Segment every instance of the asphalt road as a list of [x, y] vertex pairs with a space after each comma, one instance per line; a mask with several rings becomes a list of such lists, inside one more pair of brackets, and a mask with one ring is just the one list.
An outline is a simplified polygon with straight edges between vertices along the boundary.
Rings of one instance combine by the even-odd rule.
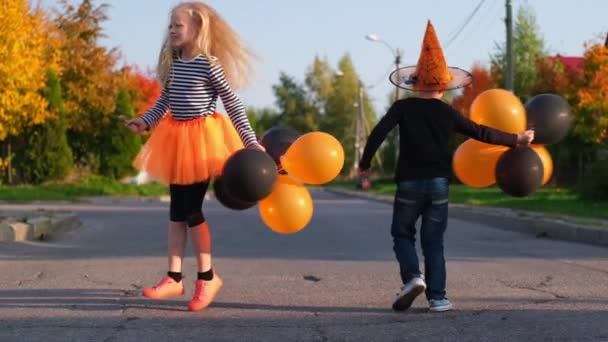
[[[47, 209], [76, 210], [84, 223], [82, 227], [52, 241], [20, 243], [0, 243], [0, 341], [407, 341], [608, 341], [608, 248], [542, 239], [527, 235], [496, 229], [486, 224], [450, 219], [446, 241], [446, 257], [448, 265], [448, 295], [456, 310], [444, 313], [429, 313], [426, 300], [420, 296], [409, 311], [400, 314], [390, 310], [391, 303], [400, 286], [397, 263], [394, 258], [389, 230], [391, 206], [313, 190], [315, 209], [314, 218], [307, 228], [294, 235], [279, 235], [265, 227], [255, 207], [243, 212], [228, 211], [213, 200], [205, 202], [205, 212], [212, 230], [214, 263], [225, 284], [214, 304], [204, 312], [192, 313], [186, 310], [196, 276], [194, 260], [189, 249], [185, 267], [187, 292], [183, 298], [161, 301], [151, 301], [141, 296], [141, 289], [156, 283], [166, 273], [166, 233], [168, 204], [127, 199], [97, 199], [91, 203], [44, 205]], [[6, 210], [31, 210], [41, 205], [2, 205]]]

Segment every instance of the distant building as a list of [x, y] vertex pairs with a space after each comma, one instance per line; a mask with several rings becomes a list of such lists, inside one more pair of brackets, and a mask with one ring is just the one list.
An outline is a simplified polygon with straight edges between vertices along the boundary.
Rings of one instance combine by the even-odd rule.
[[569, 56], [564, 56], [557, 54], [559, 55], [549, 57], [548, 56], [549, 60], [553, 61], [557, 60], [562, 64], [565, 66], [567, 72], [577, 73], [581, 71], [583, 66], [583, 57]]

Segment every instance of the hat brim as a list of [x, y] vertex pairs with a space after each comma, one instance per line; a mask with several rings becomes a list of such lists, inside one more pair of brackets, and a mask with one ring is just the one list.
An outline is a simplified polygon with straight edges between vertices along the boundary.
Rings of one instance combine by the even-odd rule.
[[389, 77], [390, 82], [396, 86], [403, 89], [415, 91], [443, 91], [452, 90], [465, 87], [471, 84], [473, 80], [471, 73], [462, 69], [455, 67], [448, 67], [449, 72], [452, 74], [453, 78], [449, 83], [445, 84], [428, 85], [420, 86], [416, 84], [415, 80], [412, 80], [411, 76], [415, 73], [416, 66], [406, 66], [398, 69], [392, 72]]

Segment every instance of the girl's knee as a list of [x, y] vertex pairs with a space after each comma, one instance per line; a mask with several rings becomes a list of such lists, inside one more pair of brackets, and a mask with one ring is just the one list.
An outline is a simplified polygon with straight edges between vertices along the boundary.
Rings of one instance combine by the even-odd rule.
[[192, 228], [198, 226], [206, 221], [203, 213], [201, 211], [192, 214], [188, 214], [186, 217], [186, 222], [188, 226], [188, 227]]

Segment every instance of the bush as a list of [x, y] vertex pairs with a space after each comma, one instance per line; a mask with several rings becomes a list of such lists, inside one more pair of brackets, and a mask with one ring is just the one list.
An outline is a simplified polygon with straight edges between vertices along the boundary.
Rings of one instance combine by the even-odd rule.
[[126, 90], [122, 89], [118, 94], [115, 113], [107, 129], [104, 130], [102, 138], [102, 147], [100, 155], [100, 170], [101, 174], [107, 177], [117, 179], [121, 178], [134, 171], [132, 163], [141, 146], [141, 137], [132, 133], [117, 116], [122, 115], [129, 118], [134, 117], [134, 110], [130, 96]]
[[70, 172], [72, 168], [72, 153], [67, 141], [66, 132], [66, 126], [62, 119], [54, 119], [28, 129], [22, 138], [19, 150], [15, 158], [15, 162], [18, 173], [22, 181], [26, 183], [37, 184], [52, 180], [60, 180], [66, 177]]
[[73, 161], [72, 152], [69, 146], [66, 135], [67, 127], [64, 117], [60, 81], [55, 73], [49, 71], [47, 75], [47, 84], [42, 93], [49, 103], [48, 110], [56, 114], [56, 118], [48, 120], [42, 124], [27, 128], [17, 141], [15, 160], [15, 165], [22, 182], [37, 184], [51, 180], [60, 180], [67, 176], [71, 170]]
[[608, 200], [608, 160], [597, 161], [590, 166], [579, 188], [579, 191], [582, 198], [590, 200]]

